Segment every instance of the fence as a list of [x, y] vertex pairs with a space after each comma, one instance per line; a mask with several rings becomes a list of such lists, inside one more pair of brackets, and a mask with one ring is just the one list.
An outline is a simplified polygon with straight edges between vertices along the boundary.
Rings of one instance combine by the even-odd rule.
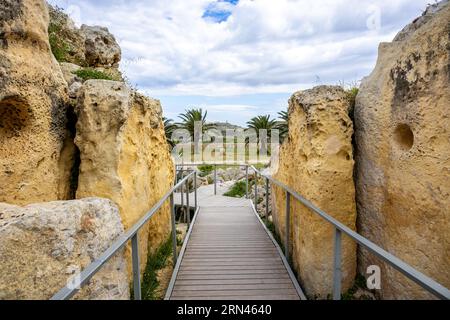
[[[268, 175], [263, 173], [253, 166], [245, 164], [224, 165], [226, 166], [245, 167], [246, 177], [246, 197], [249, 198], [249, 168], [254, 172], [255, 190], [254, 206], [257, 211], [258, 195], [257, 181], [259, 177], [265, 178], [266, 198], [266, 209], [265, 216], [267, 221], [269, 213], [269, 190], [270, 184], [275, 185], [283, 189], [286, 194], [286, 229], [284, 243], [285, 257], [289, 262], [290, 254], [289, 250], [290, 236], [290, 216], [291, 200], [297, 200], [328, 223], [334, 227], [334, 257], [333, 280], [333, 300], [341, 300], [341, 292], [342, 272], [341, 268], [342, 244], [342, 235], [344, 234], [403, 274], [429, 292], [442, 299], [450, 300], [450, 291], [446, 288], [432, 279], [418, 271], [398, 258], [373, 243], [341, 223], [317, 207], [294, 190]], [[195, 204], [196, 214], [198, 213], [197, 192], [196, 184], [197, 180], [197, 171], [185, 170], [184, 167], [196, 167], [203, 164], [186, 164], [177, 166], [182, 174], [180, 180], [145, 216], [123, 235], [113, 243], [109, 249], [83, 271], [80, 276], [80, 288], [74, 288], [64, 287], [51, 299], [55, 300], [70, 299], [97, 273], [104, 264], [131, 240], [132, 246], [133, 279], [134, 297], [137, 301], [141, 299], [141, 291], [139, 266], [138, 231], [144, 226], [170, 197], [174, 263], [177, 263], [177, 247], [175, 217], [174, 194], [181, 187], [181, 199], [184, 198], [182, 187], [186, 184], [186, 212], [190, 211], [189, 196], [190, 192], [189, 179], [193, 178], [194, 182]], [[217, 167], [223, 165], [213, 164], [214, 168], [214, 193], [217, 194]], [[192, 225], [189, 225], [188, 234], [192, 233]], [[191, 172], [184, 178], [183, 171]], [[188, 214], [188, 224], [190, 224], [190, 214]]]

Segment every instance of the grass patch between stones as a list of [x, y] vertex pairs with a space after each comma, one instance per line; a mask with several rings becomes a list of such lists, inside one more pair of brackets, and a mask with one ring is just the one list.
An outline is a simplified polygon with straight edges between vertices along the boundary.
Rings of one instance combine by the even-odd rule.
[[95, 79], [98, 80], [114, 80], [111, 76], [103, 72], [89, 68], [84, 68], [73, 72], [73, 73], [84, 81]]
[[204, 177], [208, 175], [214, 170], [214, 166], [212, 165], [202, 165], [198, 167], [198, 169], [200, 172], [199, 176], [202, 177]]
[[141, 286], [142, 298], [144, 300], [160, 300], [161, 298], [158, 294], [158, 290], [160, 286], [160, 283], [158, 279], [158, 271], [163, 269], [169, 265], [169, 263], [172, 263], [172, 236], [170, 235], [166, 241], [152, 254], [149, 255], [147, 265], [143, 277]]
[[224, 196], [228, 197], [241, 198], [245, 196], [246, 194], [246, 182], [244, 179], [243, 181], [239, 181], [234, 184], [230, 189], [229, 191], [224, 194]]
[[48, 30], [50, 47], [53, 54], [58, 62], [65, 62], [70, 49], [69, 44], [60, 36], [61, 28], [61, 27], [56, 24], [51, 23], [49, 26]]

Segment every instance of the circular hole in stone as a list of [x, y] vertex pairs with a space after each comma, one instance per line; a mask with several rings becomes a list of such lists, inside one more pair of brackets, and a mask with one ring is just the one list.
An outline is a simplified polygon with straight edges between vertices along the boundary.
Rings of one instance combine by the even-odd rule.
[[30, 120], [31, 116], [31, 111], [28, 105], [25, 100], [17, 96], [10, 96], [12, 97], [7, 97], [0, 101], [0, 137], [4, 137], [8, 138], [16, 135], [20, 133], [28, 124]]
[[406, 151], [410, 150], [413, 147], [414, 143], [414, 134], [409, 125], [405, 124], [399, 124], [395, 130], [394, 134], [394, 138], [397, 145], [401, 150]]

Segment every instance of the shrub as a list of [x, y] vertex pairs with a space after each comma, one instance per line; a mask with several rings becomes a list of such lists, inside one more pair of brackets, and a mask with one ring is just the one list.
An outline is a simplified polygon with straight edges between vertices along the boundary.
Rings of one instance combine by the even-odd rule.
[[204, 177], [208, 175], [214, 170], [214, 166], [212, 165], [201, 165], [203, 166], [199, 166], [198, 168], [200, 172], [199, 176]]
[[346, 90], [347, 95], [347, 99], [348, 99], [351, 105], [351, 109], [354, 109], [356, 100], [356, 96], [357, 96], [359, 92], [359, 88], [355, 87], [351, 87], [353, 88]]
[[73, 72], [73, 73], [84, 81], [91, 80], [91, 79], [104, 80], [114, 80], [111, 76], [103, 72], [89, 68], [84, 68]]
[[172, 235], [157, 249], [155, 253], [149, 255], [147, 265], [143, 276], [141, 288], [142, 296], [142, 300], [159, 300], [158, 291], [160, 284], [158, 280], [158, 270], [164, 269], [168, 264], [170, 260], [172, 253]]
[[239, 181], [235, 183], [228, 192], [224, 194], [224, 196], [237, 198], [241, 198], [245, 196], [246, 194], [246, 181]]
[[49, 36], [49, 41], [51, 48], [51, 50], [53, 54], [58, 62], [65, 62], [67, 58], [70, 48], [67, 42], [62, 38], [61, 37], [60, 33], [61, 31], [61, 27], [53, 23], [52, 22], [49, 26], [48, 32]]

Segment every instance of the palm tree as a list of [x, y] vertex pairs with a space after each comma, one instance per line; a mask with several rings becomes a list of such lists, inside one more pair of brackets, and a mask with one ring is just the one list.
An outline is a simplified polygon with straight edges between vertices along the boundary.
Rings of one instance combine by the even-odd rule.
[[[206, 131], [214, 127], [213, 125], [206, 123], [207, 111], [203, 112], [202, 108], [197, 109], [193, 108], [188, 110], [184, 113], [179, 115], [179, 117], [182, 121], [176, 124], [178, 128], [183, 129], [188, 131], [191, 137], [194, 137], [195, 151], [198, 154], [198, 143], [200, 139], [200, 135]], [[202, 132], [196, 132], [195, 127], [196, 123], [200, 122], [202, 126]]]
[[[258, 143], [260, 143], [260, 130], [267, 130], [267, 134], [269, 139], [271, 136], [271, 130], [275, 129], [276, 127], [276, 120], [272, 119], [270, 115], [267, 115], [263, 116], [258, 116], [253, 118], [248, 122], [247, 123], [248, 129], [252, 129], [256, 131], [256, 132]], [[267, 141], [262, 141], [260, 147], [260, 152], [263, 153], [267, 150]]]
[[278, 113], [279, 117], [280, 120], [277, 123], [276, 128], [279, 130], [280, 134], [280, 139], [282, 143], [289, 133], [289, 113], [286, 111], [282, 111]]
[[177, 128], [176, 124], [174, 124], [172, 119], [170, 119], [163, 117], [163, 121], [165, 130], [165, 133], [167, 141], [171, 147], [175, 147], [175, 143], [172, 139], [173, 132], [177, 129]]

